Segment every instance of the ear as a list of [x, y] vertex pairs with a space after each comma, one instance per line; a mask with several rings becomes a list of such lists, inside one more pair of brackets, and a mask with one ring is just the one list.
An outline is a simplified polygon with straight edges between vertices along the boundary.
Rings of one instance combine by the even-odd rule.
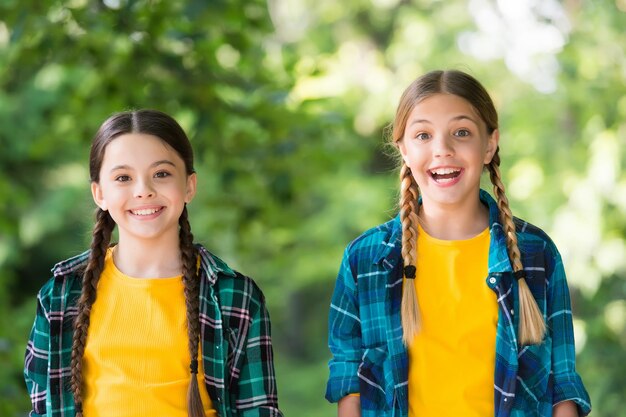
[[394, 144], [397, 146], [406, 165], [409, 166], [409, 160], [407, 151], [406, 146], [403, 139], [402, 139]]
[[91, 185], [91, 190], [93, 199], [97, 206], [99, 206], [102, 210], [106, 211], [107, 210], [107, 206], [106, 201], [104, 198], [101, 186], [96, 182], [92, 182]]
[[196, 193], [197, 185], [197, 176], [195, 172], [187, 176], [186, 192], [185, 199], [185, 203], [190, 203], [194, 197]]
[[489, 135], [486, 149], [485, 153], [484, 164], [486, 165], [490, 163], [495, 153], [498, 148], [499, 142], [499, 130], [495, 129], [491, 135]]

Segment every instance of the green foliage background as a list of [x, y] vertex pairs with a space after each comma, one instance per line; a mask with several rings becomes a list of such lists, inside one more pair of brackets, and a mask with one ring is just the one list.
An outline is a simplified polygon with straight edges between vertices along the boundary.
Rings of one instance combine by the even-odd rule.
[[[475, 74], [491, 92], [500, 110], [503, 170], [514, 212], [550, 232], [564, 255], [574, 305], [579, 370], [593, 399], [595, 416], [626, 416], [626, 240], [626, 81], [626, 0], [518, 2], [515, 14], [493, 0], [289, 0], [106, 0], [5, 0], [0, 3], [0, 327], [0, 416], [26, 416], [29, 404], [21, 374], [24, 347], [34, 314], [36, 291], [49, 276], [51, 265], [82, 250], [88, 245], [93, 206], [89, 193], [87, 155], [90, 141], [100, 123], [112, 112], [130, 108], [155, 107], [176, 116], [191, 137], [196, 153], [200, 192], [190, 208], [195, 237], [242, 272], [254, 277], [266, 293], [273, 324], [280, 402], [286, 415], [329, 416], [336, 412], [323, 398], [327, 363], [326, 322], [329, 299], [344, 246], [362, 231], [394, 215], [397, 184], [394, 159], [384, 148], [384, 127], [391, 119], [401, 91], [413, 78], [433, 68], [460, 68]], [[523, 17], [539, 26], [523, 25]]]

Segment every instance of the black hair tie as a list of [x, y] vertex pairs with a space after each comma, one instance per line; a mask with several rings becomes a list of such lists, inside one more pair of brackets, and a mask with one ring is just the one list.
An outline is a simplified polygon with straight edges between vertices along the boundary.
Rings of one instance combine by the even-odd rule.
[[191, 361], [190, 365], [190, 369], [192, 374], [197, 374], [198, 372], [198, 361], [194, 359], [194, 360]]
[[408, 265], [404, 267], [404, 276], [408, 279], [414, 279], [416, 276], [416, 267], [413, 265]]
[[519, 271], [514, 271], [513, 274], [517, 281], [518, 280], [522, 278], [525, 278], [525, 274], [523, 270], [517, 270]]

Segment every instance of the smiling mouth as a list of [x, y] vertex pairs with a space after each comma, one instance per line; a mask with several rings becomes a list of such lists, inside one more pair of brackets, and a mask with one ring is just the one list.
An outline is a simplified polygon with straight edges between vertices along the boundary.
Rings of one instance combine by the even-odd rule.
[[131, 213], [138, 216], [146, 216], [154, 214], [161, 211], [164, 208], [162, 207], [158, 208], [145, 209], [135, 210], [130, 210]]
[[450, 182], [457, 178], [461, 174], [461, 169], [455, 168], [437, 168], [439, 169], [429, 170], [431, 177], [437, 182], [443, 183]]

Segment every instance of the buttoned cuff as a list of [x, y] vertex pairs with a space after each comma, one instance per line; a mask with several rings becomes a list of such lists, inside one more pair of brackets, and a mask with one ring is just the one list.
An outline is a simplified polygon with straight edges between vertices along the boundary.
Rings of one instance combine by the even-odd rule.
[[347, 395], [359, 392], [358, 363], [354, 362], [331, 362], [330, 366], [330, 376], [327, 385], [325, 398], [331, 403], [335, 403]]
[[585, 416], [589, 414], [591, 410], [591, 406], [589, 397], [582, 383], [581, 378], [576, 374], [558, 377], [555, 377], [555, 381], [553, 395], [553, 404], [555, 405], [561, 402], [570, 400], [576, 403], [578, 408], [579, 416]]

